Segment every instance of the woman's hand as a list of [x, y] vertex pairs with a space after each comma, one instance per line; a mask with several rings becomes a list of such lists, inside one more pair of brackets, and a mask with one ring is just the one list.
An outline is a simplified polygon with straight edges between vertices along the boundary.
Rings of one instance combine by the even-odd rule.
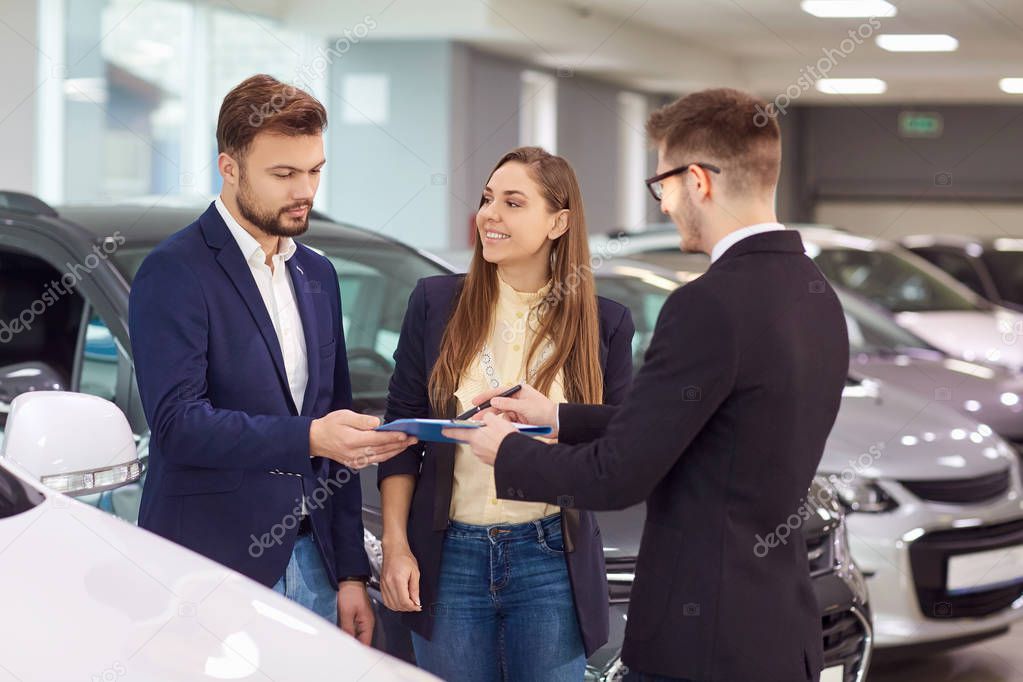
[[420, 580], [420, 572], [417, 561], [407, 545], [392, 549], [384, 548], [381, 572], [381, 587], [382, 595], [385, 606], [393, 611], [402, 612], [422, 611], [419, 594]]

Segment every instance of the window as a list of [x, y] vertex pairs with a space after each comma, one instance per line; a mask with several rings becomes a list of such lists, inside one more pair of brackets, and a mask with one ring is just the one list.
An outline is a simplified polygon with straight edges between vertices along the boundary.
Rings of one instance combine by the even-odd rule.
[[54, 288], [53, 283], [61, 279], [60, 272], [39, 258], [20, 252], [0, 250], [0, 367], [23, 363], [43, 363], [55, 372], [63, 386], [68, 386], [71, 379], [77, 341], [82, 319], [83, 301], [76, 293]]
[[219, 191], [220, 179], [216, 169], [215, 125], [223, 96], [238, 82], [256, 73], [266, 73], [323, 97], [329, 60], [314, 37], [282, 28], [277, 21], [234, 7], [223, 9], [184, 0], [97, 0], [93, 2], [52, 1], [44, 4], [49, 10], [41, 39], [55, 59], [67, 65], [63, 80], [41, 90], [40, 125], [60, 130], [41, 136], [40, 165], [58, 177], [42, 184], [48, 201], [58, 203], [107, 202], [130, 198], [163, 198], [167, 195], [202, 200]]
[[631, 313], [635, 327], [635, 333], [633, 339], [633, 363], [636, 371], [642, 363], [647, 349], [652, 338], [657, 319], [665, 301], [676, 287], [675, 283], [655, 276], [645, 280], [641, 277], [615, 276], [599, 276], [595, 278], [599, 295], [603, 296], [626, 306]]
[[837, 290], [837, 294], [843, 307], [849, 331], [850, 353], [878, 354], [904, 351], [908, 349], [934, 350], [930, 344], [898, 325], [883, 312], [865, 301], [842, 290]]
[[968, 293], [949, 284], [911, 262], [893, 253], [881, 251], [866, 251], [839, 248], [821, 250], [814, 260], [825, 276], [835, 284], [846, 288], [893, 312], [964, 311], [983, 310], [981, 306], [969, 297]]
[[410, 294], [419, 278], [443, 273], [439, 267], [410, 251], [392, 246], [354, 249], [316, 243], [310, 240], [309, 245], [323, 250], [338, 272], [342, 304], [342, 317], [354, 400], [357, 408], [382, 413], [394, 364], [393, 359]]
[[979, 295], [986, 297], [987, 293], [980, 275], [968, 257], [960, 252], [941, 248], [928, 248], [914, 251], [920, 256], [924, 258], [962, 283]]
[[519, 120], [519, 143], [523, 146], [540, 146], [552, 154], [556, 154], [557, 142], [557, 85], [555, 76], [535, 71], [523, 71], [521, 77], [521, 86]]
[[[373, 241], [366, 243], [309, 236], [302, 238], [302, 242], [322, 253], [331, 261], [338, 273], [342, 305], [342, 326], [344, 331], [354, 400], [354, 410], [382, 414], [393, 366], [393, 355], [396, 348], [410, 293], [420, 278], [446, 273], [442, 268], [410, 249], [387, 242], [380, 243]], [[151, 248], [123, 247], [114, 257], [121, 271], [130, 280]]]
[[1023, 251], [1015, 250], [990, 250], [985, 250], [982, 260], [987, 266], [991, 276], [994, 281], [1000, 297], [1006, 301], [1019, 305], [1023, 305]]
[[119, 348], [113, 336], [106, 325], [98, 315], [91, 314], [89, 320], [83, 345], [79, 391], [114, 401], [116, 397], [119, 360]]

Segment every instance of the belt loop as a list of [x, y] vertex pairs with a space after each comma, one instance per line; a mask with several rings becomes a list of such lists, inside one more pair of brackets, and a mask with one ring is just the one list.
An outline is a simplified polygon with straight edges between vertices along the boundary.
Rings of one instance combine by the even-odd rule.
[[532, 521], [537, 531], [537, 536], [538, 542], [545, 542], [545, 529], [544, 531], [542, 520], [537, 519]]

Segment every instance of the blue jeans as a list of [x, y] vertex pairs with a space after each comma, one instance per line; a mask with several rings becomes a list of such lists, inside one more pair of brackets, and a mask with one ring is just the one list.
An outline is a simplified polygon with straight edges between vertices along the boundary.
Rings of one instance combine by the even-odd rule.
[[437, 603], [427, 606], [435, 620], [430, 641], [413, 632], [413, 643], [418, 665], [447, 681], [580, 682], [584, 675], [586, 661], [565, 559], [559, 514], [534, 522], [481, 527], [452, 521], [445, 534]]
[[312, 534], [306, 534], [298, 537], [291, 557], [283, 575], [272, 589], [328, 620], [332, 624], [337, 625], [337, 586], [332, 583]]

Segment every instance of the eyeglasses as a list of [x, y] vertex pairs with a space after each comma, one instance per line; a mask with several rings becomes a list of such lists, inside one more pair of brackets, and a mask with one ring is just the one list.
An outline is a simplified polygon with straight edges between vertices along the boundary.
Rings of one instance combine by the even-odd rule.
[[681, 174], [687, 171], [689, 167], [695, 165], [707, 171], [720, 174], [722, 170], [715, 165], [699, 162], [688, 163], [649, 178], [645, 180], [645, 184], [654, 200], [660, 202], [663, 196], [663, 188], [662, 181], [667, 178], [672, 176]]

